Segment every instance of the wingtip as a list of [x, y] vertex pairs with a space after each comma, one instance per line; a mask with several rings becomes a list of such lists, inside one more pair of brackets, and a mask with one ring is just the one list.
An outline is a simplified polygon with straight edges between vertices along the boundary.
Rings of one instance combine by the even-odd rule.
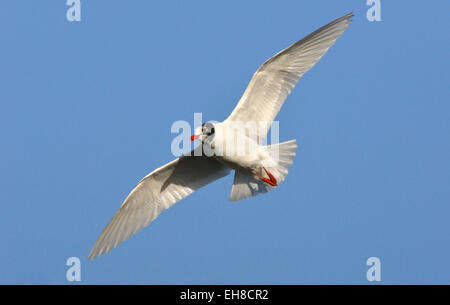
[[350, 12], [337, 19], [336, 21], [346, 20], [350, 22], [354, 21], [351, 19], [355, 16], [353, 11], [351, 12]]
[[350, 22], [354, 21], [353, 20], [352, 18], [355, 16], [354, 13], [355, 12], [352, 12], [348, 13], [344, 16], [345, 18], [346, 19]]
[[100, 251], [94, 247], [90, 252], [88, 256], [88, 259], [93, 261], [95, 259], [101, 257], [104, 253], [103, 249], [100, 250]]
[[97, 256], [91, 251], [88, 256], [88, 259], [93, 261]]

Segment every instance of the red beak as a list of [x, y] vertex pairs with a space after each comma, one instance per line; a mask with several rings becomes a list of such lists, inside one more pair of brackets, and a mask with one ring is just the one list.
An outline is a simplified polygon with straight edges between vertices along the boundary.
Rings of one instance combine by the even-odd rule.
[[192, 135], [190, 139], [192, 143], [193, 140], [194, 142], [194, 140], [199, 138], [201, 136], [199, 135]]

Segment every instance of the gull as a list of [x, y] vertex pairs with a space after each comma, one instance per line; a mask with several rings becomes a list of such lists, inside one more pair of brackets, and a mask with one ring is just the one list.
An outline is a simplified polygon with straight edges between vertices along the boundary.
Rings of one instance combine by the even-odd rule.
[[[202, 144], [190, 152], [153, 171], [142, 179], [126, 198], [98, 238], [88, 257], [93, 259], [107, 253], [154, 220], [160, 213], [197, 190], [227, 175], [234, 170], [235, 174], [230, 197], [230, 201], [236, 201], [270, 191], [283, 182], [294, 159], [297, 147], [295, 140], [269, 145], [262, 145], [272, 122], [286, 99], [304, 73], [310, 69], [327, 51], [348, 27], [354, 14], [350, 12], [322, 27], [273, 56], [262, 64], [254, 74], [237, 105], [227, 119], [219, 123], [205, 123], [195, 129], [190, 141], [199, 140]], [[256, 122], [256, 128], [249, 128], [251, 122]]]

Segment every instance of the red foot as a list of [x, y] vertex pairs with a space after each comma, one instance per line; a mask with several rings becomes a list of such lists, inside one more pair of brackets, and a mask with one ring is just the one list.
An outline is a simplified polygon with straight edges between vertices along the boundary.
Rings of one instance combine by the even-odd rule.
[[270, 180], [267, 178], [257, 175], [261, 180], [272, 186], [277, 186], [277, 181], [275, 177], [268, 171], [263, 167], [264, 170], [268, 176], [269, 176]]

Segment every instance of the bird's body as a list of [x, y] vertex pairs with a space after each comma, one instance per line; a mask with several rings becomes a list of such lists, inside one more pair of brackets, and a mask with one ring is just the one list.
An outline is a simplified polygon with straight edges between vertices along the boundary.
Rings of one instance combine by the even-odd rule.
[[251, 172], [256, 169], [257, 166], [261, 159], [266, 155], [256, 140], [248, 136], [244, 133], [240, 133], [239, 128], [234, 128], [225, 123], [214, 123], [215, 131], [214, 136], [206, 140], [203, 147], [206, 150], [210, 149], [214, 156], [218, 161], [231, 168], [243, 172]]
[[[267, 146], [259, 144], [255, 132], [250, 132], [248, 127], [242, 125], [234, 122], [226, 122], [214, 124], [215, 133], [206, 139], [203, 144], [203, 149], [218, 161], [227, 167], [234, 170], [247, 177], [257, 181], [266, 174], [264, 168], [270, 172], [276, 172], [279, 164], [278, 155], [279, 150], [272, 150]], [[275, 174], [275, 181], [281, 181], [284, 177], [281, 175]], [[244, 198], [237, 198], [233, 201]], [[277, 183], [274, 185], [268, 184], [275, 187]]]
[[331, 22], [268, 59], [255, 73], [236, 107], [227, 119], [220, 123], [206, 123], [196, 129], [190, 140], [200, 140], [202, 144], [193, 151], [155, 170], [141, 180], [128, 196], [103, 231], [89, 254], [91, 259], [108, 252], [155, 219], [161, 212], [200, 188], [227, 175], [234, 169], [235, 174], [230, 199], [236, 201], [272, 190], [283, 182], [294, 159], [297, 147], [295, 140], [264, 146], [264, 140], [272, 122], [279, 111], [286, 98], [303, 74], [311, 68], [326, 52], [335, 41], [347, 28], [354, 14], [350, 13]]

